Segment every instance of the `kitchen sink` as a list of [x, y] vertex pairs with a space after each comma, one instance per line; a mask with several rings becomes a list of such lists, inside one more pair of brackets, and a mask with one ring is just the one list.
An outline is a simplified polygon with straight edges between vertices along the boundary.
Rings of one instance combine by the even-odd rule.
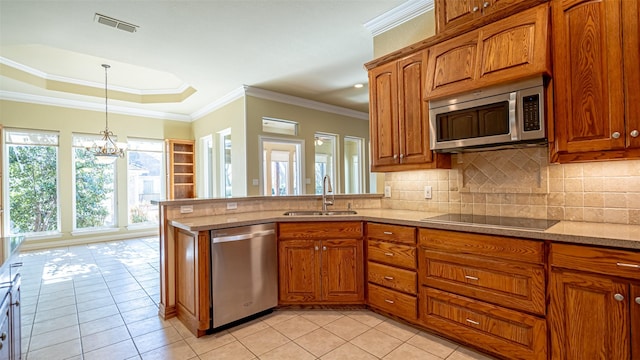
[[358, 213], [354, 210], [336, 210], [324, 211], [302, 210], [296, 210], [292, 211], [287, 211], [282, 215], [289, 216], [317, 216], [346, 215], [354, 215]]

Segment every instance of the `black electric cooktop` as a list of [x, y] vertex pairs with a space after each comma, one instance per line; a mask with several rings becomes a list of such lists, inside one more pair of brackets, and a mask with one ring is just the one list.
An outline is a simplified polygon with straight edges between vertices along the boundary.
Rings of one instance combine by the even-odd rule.
[[492, 227], [510, 228], [519, 229], [544, 231], [558, 222], [558, 220], [536, 219], [529, 218], [511, 217], [462, 214], [446, 214], [438, 216], [422, 219], [422, 221], [462, 224], [469, 224], [481, 226]]

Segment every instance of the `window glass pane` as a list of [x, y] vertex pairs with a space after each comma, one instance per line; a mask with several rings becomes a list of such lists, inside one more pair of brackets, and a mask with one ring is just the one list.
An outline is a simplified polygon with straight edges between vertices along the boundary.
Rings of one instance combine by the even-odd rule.
[[298, 123], [293, 121], [277, 119], [264, 117], [262, 120], [262, 131], [264, 132], [280, 134], [291, 135], [296, 136], [298, 133]]
[[315, 154], [315, 194], [322, 194], [323, 184], [323, 179], [325, 175], [329, 176], [331, 180], [333, 190], [337, 193], [338, 180], [335, 177], [336, 169], [335, 159], [336, 147], [336, 135], [316, 133], [314, 138]]
[[232, 197], [232, 143], [230, 130], [220, 133], [221, 143], [221, 155], [222, 159], [221, 163], [222, 167], [221, 176], [222, 174], [221, 183], [221, 193], [224, 194], [224, 197]]
[[301, 155], [302, 142], [297, 140], [271, 139], [261, 139], [262, 148], [263, 176], [264, 194], [273, 196], [288, 195], [301, 195], [301, 181], [300, 176], [301, 172], [300, 153]]
[[109, 164], [99, 164], [96, 159], [82, 144], [102, 138], [96, 135], [79, 135], [73, 134], [73, 150], [75, 174], [75, 229], [108, 228], [116, 227], [115, 188], [115, 176], [116, 162]]
[[362, 138], [350, 137], [345, 137], [344, 142], [344, 162], [345, 184], [345, 194], [356, 194], [364, 192], [364, 165], [363, 161], [364, 141]]
[[158, 224], [158, 206], [151, 204], [151, 200], [160, 200], [163, 192], [163, 140], [133, 139], [129, 138], [127, 155], [128, 161], [128, 220], [129, 224]]
[[58, 157], [58, 135], [54, 133], [29, 131], [15, 130], [6, 130], [6, 162], [8, 166], [7, 184], [8, 188], [8, 204], [6, 213], [8, 221], [7, 231], [9, 235], [24, 234], [42, 234], [59, 232], [58, 177], [57, 173]]

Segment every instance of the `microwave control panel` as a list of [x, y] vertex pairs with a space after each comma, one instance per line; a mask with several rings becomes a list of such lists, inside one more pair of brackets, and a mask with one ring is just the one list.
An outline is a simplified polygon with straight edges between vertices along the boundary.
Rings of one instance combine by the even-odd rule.
[[523, 111], [524, 131], [536, 131], [541, 129], [540, 118], [539, 94], [529, 95], [522, 98]]

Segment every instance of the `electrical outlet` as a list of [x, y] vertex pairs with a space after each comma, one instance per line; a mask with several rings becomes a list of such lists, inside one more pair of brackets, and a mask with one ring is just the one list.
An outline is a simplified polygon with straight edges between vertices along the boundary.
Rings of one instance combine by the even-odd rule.
[[384, 188], [384, 197], [390, 198], [391, 196], [391, 186], [389, 185], [385, 185]]
[[227, 211], [228, 210], [233, 210], [237, 209], [237, 203], [235, 202], [230, 202], [226, 204]]
[[192, 205], [188, 205], [186, 206], [181, 206], [180, 209], [180, 213], [182, 214], [189, 213], [193, 213], [193, 207]]
[[430, 186], [424, 186], [424, 198], [427, 199], [431, 199], [432, 197], [432, 187]]

